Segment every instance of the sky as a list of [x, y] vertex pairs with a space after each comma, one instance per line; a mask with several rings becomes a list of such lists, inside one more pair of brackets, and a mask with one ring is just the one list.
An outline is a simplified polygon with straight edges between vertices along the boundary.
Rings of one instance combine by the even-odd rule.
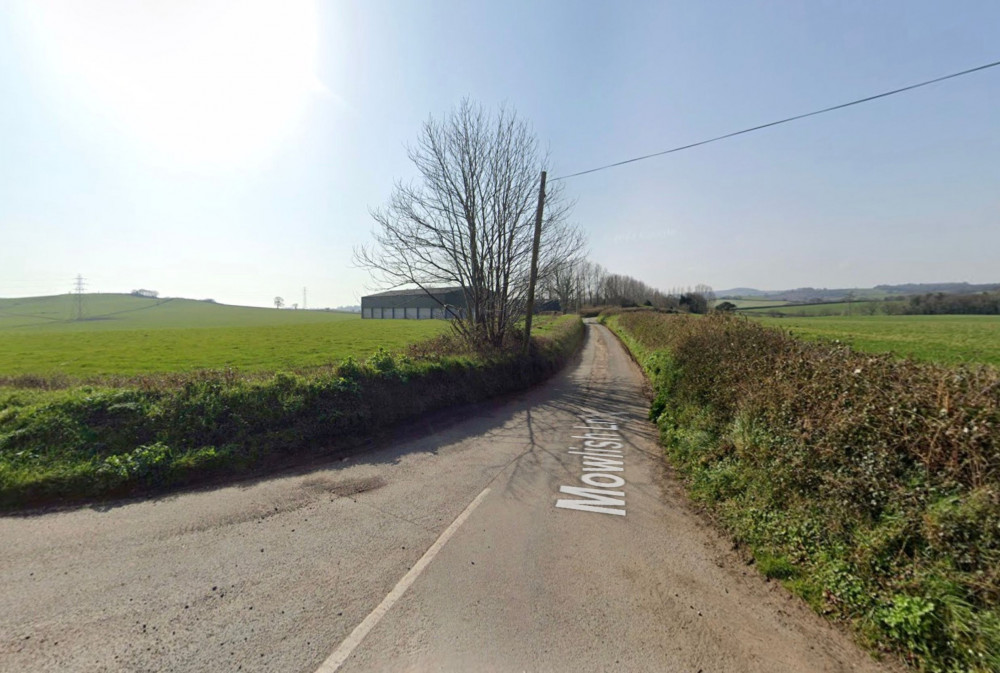
[[[551, 178], [791, 116], [999, 60], [1000, 3], [993, 1], [637, 1], [302, 1], [0, 0], [0, 298], [68, 293], [80, 273], [89, 291], [126, 292], [143, 287], [171, 296], [267, 307], [276, 295], [315, 308], [357, 304], [374, 287], [368, 273], [351, 262], [353, 248], [370, 240], [374, 224], [369, 210], [388, 201], [394, 182], [416, 177], [405, 151], [429, 116], [443, 117], [466, 96], [490, 109], [505, 103], [530, 123], [549, 156]], [[1000, 282], [1000, 67], [904, 94], [678, 153], [564, 181], [566, 195], [577, 202], [570, 218], [586, 233], [591, 260], [663, 289], [704, 284], [726, 288], [862, 287], [909, 282]]]

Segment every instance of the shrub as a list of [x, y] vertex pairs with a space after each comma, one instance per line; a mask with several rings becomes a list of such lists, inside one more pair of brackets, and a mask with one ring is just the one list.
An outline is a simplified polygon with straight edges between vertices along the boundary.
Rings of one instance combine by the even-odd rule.
[[367, 364], [371, 369], [379, 374], [386, 375], [393, 375], [398, 374], [399, 369], [393, 354], [383, 347], [379, 347], [367, 360]]
[[895, 650], [924, 670], [1000, 671], [1000, 373], [991, 368], [945, 367], [856, 352], [836, 342], [806, 342], [742, 318], [722, 314], [704, 317], [646, 313], [622, 313], [606, 319], [639, 359], [655, 387], [652, 413], [669, 456], [690, 484], [692, 496], [708, 504], [735, 538], [751, 547], [763, 573], [782, 580], [823, 613], [849, 621], [875, 648]]
[[364, 372], [363, 366], [352, 356], [349, 356], [339, 364], [336, 369], [337, 375], [345, 379], [351, 380], [355, 380], [361, 377]]

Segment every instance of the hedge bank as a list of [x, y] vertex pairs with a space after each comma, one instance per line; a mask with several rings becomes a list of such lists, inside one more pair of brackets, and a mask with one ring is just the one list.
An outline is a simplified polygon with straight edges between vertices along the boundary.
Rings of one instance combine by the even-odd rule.
[[64, 380], [27, 379], [19, 386], [0, 387], [0, 508], [9, 509], [49, 503], [159, 491], [225, 475], [245, 473], [266, 464], [285, 465], [285, 458], [327, 452], [400, 422], [451, 406], [465, 404], [532, 386], [559, 370], [580, 346], [584, 326], [576, 316], [557, 320], [540, 336], [534, 337], [530, 356], [457, 354], [451, 343], [444, 348], [422, 345], [403, 355], [380, 350], [363, 363], [348, 359], [335, 368], [309, 372], [242, 375], [232, 371], [211, 371], [70, 385]]
[[921, 671], [1000, 671], [1000, 372], [993, 368], [948, 367], [856, 352], [834, 342], [805, 342], [739, 317], [698, 317], [640, 312], [608, 316], [602, 320], [619, 335], [643, 366], [656, 391], [651, 411], [670, 459], [687, 480], [692, 496], [706, 505], [737, 541], [750, 549], [762, 573], [780, 580], [825, 615], [848, 622], [864, 644], [876, 650], [896, 654]]

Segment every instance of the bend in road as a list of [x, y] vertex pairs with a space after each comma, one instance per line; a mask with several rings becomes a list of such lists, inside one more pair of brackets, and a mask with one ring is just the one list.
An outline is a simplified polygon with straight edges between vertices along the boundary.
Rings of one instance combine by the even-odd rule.
[[[422, 421], [371, 453], [306, 473], [117, 506], [0, 519], [0, 562], [5, 586], [0, 598], [0, 671], [316, 671], [386, 598], [468, 506], [490, 488], [338, 665], [341, 671], [420, 670], [876, 671], [885, 670], [795, 599], [742, 564], [723, 539], [689, 508], [682, 490], [666, 472], [647, 409], [641, 374], [606, 328], [591, 324], [579, 361], [544, 385], [504, 401], [478, 405]], [[558, 506], [568, 500], [595, 506]]]

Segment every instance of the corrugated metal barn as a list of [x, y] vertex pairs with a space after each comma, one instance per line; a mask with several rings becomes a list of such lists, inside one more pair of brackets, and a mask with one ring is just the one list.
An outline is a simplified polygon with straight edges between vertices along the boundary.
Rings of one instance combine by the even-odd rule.
[[447, 287], [445, 288], [429, 288], [430, 293], [418, 289], [389, 291], [367, 296], [361, 297], [362, 319], [450, 319], [464, 316], [466, 303], [461, 287]]

